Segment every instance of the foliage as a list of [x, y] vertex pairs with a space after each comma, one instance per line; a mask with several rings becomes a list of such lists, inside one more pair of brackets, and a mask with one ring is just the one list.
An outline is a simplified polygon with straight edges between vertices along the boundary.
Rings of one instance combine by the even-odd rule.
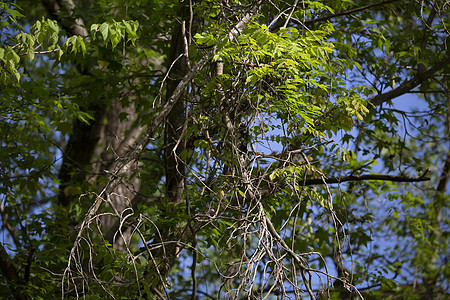
[[[450, 7], [448, 1], [270, 1], [202, 0], [182, 1], [152, 0], [76, 1], [42, 0], [36, 5], [36, 1], [0, 1], [0, 187], [2, 234], [0, 249], [0, 297], [22, 299], [75, 298], [166, 299], [264, 298], [385, 299], [393, 296], [443, 299], [448, 296], [448, 183], [450, 176], [448, 79], [450, 60], [448, 53], [449, 20], [444, 17]], [[398, 97], [411, 92], [420, 96], [419, 108], [398, 106]]]

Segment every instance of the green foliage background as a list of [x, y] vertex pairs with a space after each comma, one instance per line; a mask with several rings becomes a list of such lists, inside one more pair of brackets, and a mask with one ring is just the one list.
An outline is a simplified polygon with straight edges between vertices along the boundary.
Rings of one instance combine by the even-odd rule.
[[[68, 1], [44, 0], [40, 1], [0, 1], [0, 198], [1, 202], [0, 297], [10, 299], [86, 298], [151, 299], [221, 298], [277, 299], [283, 295], [293, 298], [370, 299], [445, 299], [448, 295], [448, 182], [450, 177], [449, 34], [449, 1], [221, 1], [217, 0], [181, 1], [160, 0]], [[396, 106], [397, 97], [410, 93], [418, 95], [421, 105], [404, 111]], [[183, 93], [171, 103], [176, 86], [182, 86]]]

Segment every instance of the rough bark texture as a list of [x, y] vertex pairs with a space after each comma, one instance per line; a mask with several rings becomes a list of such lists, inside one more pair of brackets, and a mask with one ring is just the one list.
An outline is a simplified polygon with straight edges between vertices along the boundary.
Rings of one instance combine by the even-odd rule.
[[[184, 163], [179, 160], [179, 154], [185, 149], [185, 140], [182, 136], [183, 128], [186, 120], [185, 105], [184, 99], [180, 99], [173, 107], [167, 118], [165, 129], [165, 157], [166, 179], [166, 191], [169, 201], [176, 202], [181, 201], [181, 197], [184, 189], [184, 181], [186, 169]], [[187, 61], [184, 52], [184, 38], [182, 35], [182, 27], [186, 23], [180, 20], [180, 22], [174, 30], [171, 42], [171, 50], [169, 59], [169, 63], [173, 66], [168, 78], [166, 91], [167, 99], [172, 95], [187, 70]]]
[[[137, 116], [134, 106], [123, 107], [119, 101], [114, 101], [111, 105], [107, 114], [107, 122], [102, 129], [100, 144], [98, 145], [97, 150], [100, 161], [95, 164], [96, 173], [101, 173], [105, 171], [114, 168], [119, 160], [129, 151], [132, 146], [129, 142], [134, 142], [133, 137], [127, 143], [127, 136]], [[118, 186], [107, 196], [110, 204], [114, 212], [120, 217], [127, 206], [130, 207], [132, 201], [136, 194], [140, 189], [140, 179], [137, 175], [130, 179], [130, 176], [137, 168], [131, 168]], [[118, 220], [109, 216], [102, 217], [102, 224], [107, 233], [105, 237], [117, 250], [123, 250], [124, 243], [128, 242], [129, 238], [129, 229], [124, 228], [123, 238], [117, 238], [121, 235], [114, 236], [118, 229]], [[119, 121], [119, 114], [125, 112], [128, 116], [127, 120]]]

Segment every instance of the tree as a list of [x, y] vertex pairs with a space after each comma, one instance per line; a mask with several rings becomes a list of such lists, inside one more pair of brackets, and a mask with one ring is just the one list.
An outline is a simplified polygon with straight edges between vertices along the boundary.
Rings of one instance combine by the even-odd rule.
[[[0, 97], [0, 162], [2, 241], [0, 245], [1, 297], [18, 299], [77, 298], [164, 299], [281, 298], [384, 299], [389, 297], [443, 299], [448, 296], [448, 188], [450, 161], [449, 135], [450, 131], [448, 29], [448, 1], [359, 1], [115, 0], [111, 1], [43, 0], [39, 1], [0, 1]], [[417, 94], [422, 103], [417, 110], [403, 110], [396, 105], [399, 95]]]

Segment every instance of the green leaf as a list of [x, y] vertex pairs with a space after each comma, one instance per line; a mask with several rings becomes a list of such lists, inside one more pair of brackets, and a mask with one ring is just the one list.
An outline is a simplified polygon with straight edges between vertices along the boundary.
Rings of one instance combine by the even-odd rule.
[[91, 33], [94, 33], [94, 35], [97, 30], [98, 32], [99, 25], [100, 24], [92, 24], [90, 29]]
[[32, 48], [30, 48], [27, 52], [27, 56], [30, 61], [32, 61], [34, 59], [35, 55], [34, 49]]
[[108, 23], [102, 23], [99, 28], [99, 30], [102, 36], [104, 41], [106, 42], [108, 37], [109, 31], [109, 27]]
[[6, 6], [5, 8], [8, 13], [14, 18], [21, 18], [25, 17], [25, 16], [16, 10], [13, 10], [9, 8]]
[[13, 73], [18, 83], [19, 81], [20, 83], [20, 76], [21, 78], [20, 74], [21, 73], [19, 73], [15, 70], [13, 70]]
[[8, 53], [7, 51], [6, 59], [8, 59], [13, 62], [13, 64], [14, 66], [18, 64], [19, 64], [20, 60], [20, 59], [19, 55], [14, 51], [15, 50], [9, 49]]
[[82, 37], [80, 36], [78, 36], [78, 44], [81, 49], [83, 56], [86, 54], [86, 46], [84, 42]]

